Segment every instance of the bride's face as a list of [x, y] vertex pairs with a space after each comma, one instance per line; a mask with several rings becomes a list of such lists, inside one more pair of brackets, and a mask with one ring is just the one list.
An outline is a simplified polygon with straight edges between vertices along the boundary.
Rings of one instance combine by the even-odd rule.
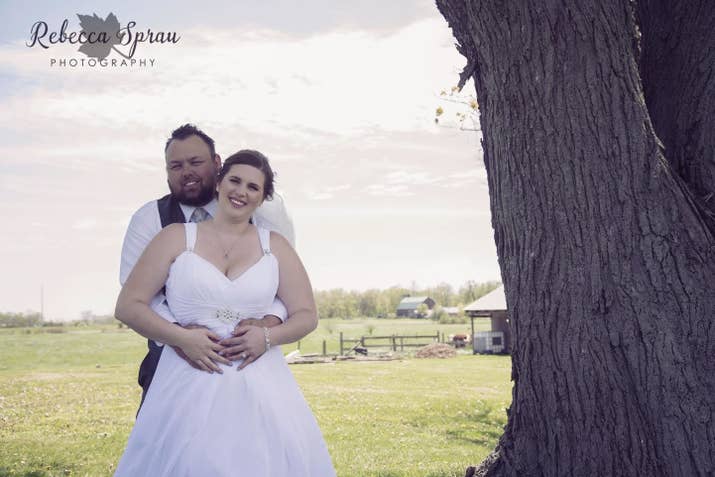
[[244, 164], [237, 164], [232, 166], [217, 186], [219, 204], [222, 204], [231, 215], [238, 215], [250, 217], [253, 212], [263, 201], [265, 177], [262, 171], [252, 166]]

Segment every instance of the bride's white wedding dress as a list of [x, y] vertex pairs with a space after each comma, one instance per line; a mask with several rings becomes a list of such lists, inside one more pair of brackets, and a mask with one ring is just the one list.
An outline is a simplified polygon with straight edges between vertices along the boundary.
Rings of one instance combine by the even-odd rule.
[[[335, 475], [327, 449], [316, 421], [284, 359], [281, 349], [276, 346], [242, 370], [222, 365], [223, 374], [211, 374], [193, 369], [177, 355], [171, 347], [166, 346], [116, 472], [115, 476], [170, 476], [174, 477], [231, 476], [260, 477], [292, 476], [319, 477]], [[273, 302], [278, 286], [278, 260], [270, 253], [269, 230], [257, 228], [264, 254], [262, 258], [238, 277], [230, 280], [212, 264], [193, 252], [196, 238], [197, 225], [189, 222], [186, 226], [187, 248], [172, 264], [166, 286], [167, 301], [178, 322], [183, 325], [196, 324], [205, 326], [221, 336], [229, 336], [240, 317], [261, 317]]]

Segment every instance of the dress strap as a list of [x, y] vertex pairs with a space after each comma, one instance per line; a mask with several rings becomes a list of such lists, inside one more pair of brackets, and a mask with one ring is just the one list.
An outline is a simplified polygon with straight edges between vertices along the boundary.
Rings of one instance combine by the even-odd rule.
[[186, 250], [193, 252], [196, 243], [197, 235], [197, 228], [198, 224], [189, 222], [190, 223], [185, 223], [186, 245]]
[[270, 230], [264, 228], [259, 226], [257, 228], [261, 245], [264, 255], [267, 255], [271, 253], [270, 246]]

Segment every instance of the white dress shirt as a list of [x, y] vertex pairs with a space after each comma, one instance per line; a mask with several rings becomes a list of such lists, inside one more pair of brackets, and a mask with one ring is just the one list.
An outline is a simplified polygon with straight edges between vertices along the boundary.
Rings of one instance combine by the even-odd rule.
[[[162, 228], [156, 199], [144, 205], [134, 213], [129, 223], [122, 247], [120, 269], [120, 282], [123, 286], [133, 268], [146, 247]], [[287, 238], [294, 245], [293, 224], [285, 208], [282, 198], [276, 194], [276, 199], [280, 198], [280, 200], [267, 201], [256, 210], [253, 219], [254, 224], [279, 233]], [[152, 300], [150, 305], [153, 310], [165, 319], [172, 322], [176, 321], [165, 300], [164, 294], [160, 292]], [[283, 321], [287, 318], [287, 311], [281, 300], [277, 297], [268, 313], [277, 316]], [[213, 218], [218, 206], [216, 198], [203, 207]], [[184, 216], [189, 218], [197, 207], [184, 204], [180, 204]]]

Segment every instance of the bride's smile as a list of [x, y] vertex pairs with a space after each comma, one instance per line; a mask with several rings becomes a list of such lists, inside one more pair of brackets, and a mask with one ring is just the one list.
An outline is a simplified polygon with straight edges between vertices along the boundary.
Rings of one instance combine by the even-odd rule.
[[221, 209], [234, 219], [238, 216], [242, 219], [247, 219], [263, 201], [264, 197], [264, 188], [265, 178], [263, 172], [257, 168], [246, 164], [236, 164], [231, 167], [224, 177], [222, 177], [217, 187], [219, 204], [223, 206]]

